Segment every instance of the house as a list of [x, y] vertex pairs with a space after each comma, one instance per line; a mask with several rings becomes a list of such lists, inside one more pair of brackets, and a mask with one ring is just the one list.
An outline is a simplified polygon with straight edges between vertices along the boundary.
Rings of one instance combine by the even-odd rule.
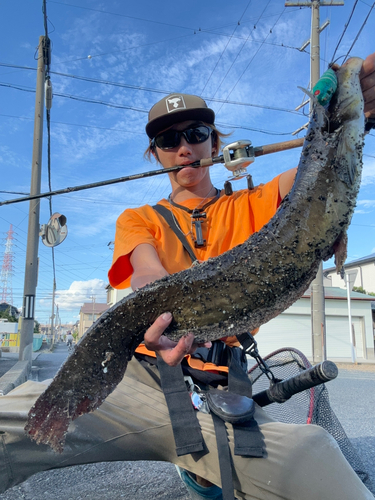
[[[374, 345], [374, 333], [371, 304], [375, 297], [356, 292], [350, 292], [350, 299], [352, 327], [349, 330], [347, 290], [335, 287], [325, 287], [326, 347], [327, 359], [338, 362], [351, 362], [351, 350], [350, 333], [354, 331], [355, 350], [356, 360], [360, 362], [375, 362]], [[260, 327], [260, 332], [256, 335], [259, 351], [263, 356], [282, 347], [292, 347], [301, 350], [311, 361], [313, 357], [312, 344], [311, 311], [310, 290], [307, 290], [302, 297], [289, 308], [278, 316]]]
[[84, 303], [80, 310], [80, 316], [78, 333], [78, 337], [81, 338], [83, 335], [92, 324], [109, 308], [107, 304], [103, 303], [92, 302], [90, 303]]
[[[368, 293], [370, 292], [375, 293], [375, 253], [374, 253], [367, 256], [345, 264], [345, 271], [353, 276], [354, 280], [353, 286], [363, 288]], [[326, 278], [331, 280], [331, 286], [336, 287], [344, 288], [345, 286], [344, 280], [337, 274], [335, 266], [330, 268], [324, 269], [323, 273]]]
[[109, 307], [111, 307], [118, 302], [123, 298], [128, 295], [133, 291], [131, 287], [124, 289], [114, 289], [111, 285], [107, 285], [106, 289], [107, 291], [107, 303]]

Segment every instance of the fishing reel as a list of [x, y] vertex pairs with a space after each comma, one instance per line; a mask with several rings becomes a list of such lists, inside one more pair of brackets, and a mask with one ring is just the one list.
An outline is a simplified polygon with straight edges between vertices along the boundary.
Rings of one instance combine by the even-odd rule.
[[251, 145], [251, 141], [245, 140], [240, 140], [223, 147], [223, 159], [225, 167], [233, 173], [224, 184], [224, 190], [226, 195], [230, 196], [233, 192], [231, 181], [238, 180], [246, 177], [249, 190], [254, 188], [252, 177], [247, 171], [248, 166], [255, 161], [254, 149]]

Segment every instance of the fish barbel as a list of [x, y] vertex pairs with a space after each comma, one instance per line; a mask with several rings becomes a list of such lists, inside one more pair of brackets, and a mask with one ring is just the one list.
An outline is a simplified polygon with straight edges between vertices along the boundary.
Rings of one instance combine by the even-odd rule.
[[48, 444], [57, 452], [61, 453], [70, 421], [97, 408], [122, 379], [128, 363], [148, 328], [161, 313], [172, 311], [173, 321], [164, 334], [175, 341], [188, 332], [193, 332], [199, 340], [214, 340], [224, 336], [240, 334], [260, 326], [284, 311], [304, 293], [316, 275], [320, 262], [329, 258], [336, 252], [338, 270], [345, 260], [346, 232], [353, 213], [360, 184], [363, 135], [364, 128], [363, 101], [359, 78], [362, 60], [354, 57], [337, 71], [338, 89], [327, 111], [315, 102], [294, 185], [274, 216], [259, 232], [254, 234], [244, 243], [223, 254], [184, 271], [161, 279], [129, 295], [106, 312], [93, 324], [82, 338], [73, 354], [68, 358], [46, 390], [31, 408], [25, 429], [28, 435], [38, 443]]

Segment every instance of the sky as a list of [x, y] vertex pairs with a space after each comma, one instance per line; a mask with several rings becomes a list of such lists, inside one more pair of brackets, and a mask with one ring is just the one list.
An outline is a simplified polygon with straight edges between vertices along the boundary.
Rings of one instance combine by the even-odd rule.
[[[49, 181], [54, 190], [126, 176], [159, 168], [142, 157], [148, 143], [144, 129], [149, 108], [164, 96], [174, 92], [195, 94], [203, 97], [216, 113], [216, 125], [225, 133], [233, 132], [229, 141], [250, 140], [255, 147], [303, 137], [303, 133], [291, 135], [308, 121], [308, 109], [295, 111], [305, 98], [299, 86], [308, 88], [310, 77], [310, 48], [298, 50], [310, 36], [311, 8], [285, 7], [283, 0], [214, 0], [191, 0], [187, 2], [139, 0], [134, 2], [84, 0], [58, 1], [46, 1], [46, 26], [52, 46], [50, 74], [54, 95], [50, 117], [50, 179], [48, 175], [47, 126], [44, 118], [42, 176], [42, 192], [49, 192]], [[56, 301], [62, 323], [75, 323], [83, 302], [106, 302], [107, 269], [111, 266], [116, 219], [125, 208], [155, 203], [171, 192], [167, 176], [163, 175], [52, 197], [52, 211], [67, 216], [68, 237], [54, 249], [56, 284]], [[1, 31], [0, 84], [0, 201], [13, 199], [30, 190], [38, 38], [46, 34], [42, 0], [3, 0], [0, 4]], [[341, 64], [355, 40], [350, 55], [364, 58], [374, 51], [373, 36], [375, 8], [365, 23], [373, 1], [346, 0], [344, 6], [320, 7], [321, 25], [327, 18], [331, 22], [321, 35], [321, 74], [333, 57]], [[375, 252], [375, 131], [365, 141], [363, 178], [356, 209], [349, 231], [348, 262]], [[13, 227], [13, 274], [7, 285], [12, 289], [13, 305], [20, 308], [22, 304], [27, 237], [29, 202], [0, 206], [0, 260], [2, 264], [8, 230]], [[52, 250], [39, 242], [39, 269], [35, 318], [42, 323], [49, 322], [52, 310], [53, 269]], [[257, 158], [249, 168], [255, 184], [268, 181], [285, 170], [299, 164], [300, 148]], [[230, 173], [222, 165], [211, 166], [211, 176], [216, 187], [222, 188]], [[46, 224], [51, 216], [48, 198], [40, 200], [40, 224]], [[235, 181], [234, 189], [245, 188], [244, 181]]]

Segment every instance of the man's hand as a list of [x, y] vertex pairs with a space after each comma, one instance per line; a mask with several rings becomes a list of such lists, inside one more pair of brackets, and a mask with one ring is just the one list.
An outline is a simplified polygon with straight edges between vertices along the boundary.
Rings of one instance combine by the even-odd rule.
[[371, 118], [375, 119], [375, 52], [366, 58], [363, 63], [362, 69], [360, 75], [361, 86], [364, 98], [365, 105], [364, 110], [366, 118], [372, 117]]
[[175, 366], [179, 364], [187, 354], [192, 354], [198, 346], [211, 347], [211, 342], [207, 342], [203, 344], [194, 343], [194, 335], [190, 333], [183, 337], [176, 343], [162, 335], [164, 331], [171, 322], [172, 320], [172, 314], [168, 312], [160, 316], [156, 320], [147, 331], [144, 338], [144, 343], [149, 350], [154, 351], [170, 366]]

